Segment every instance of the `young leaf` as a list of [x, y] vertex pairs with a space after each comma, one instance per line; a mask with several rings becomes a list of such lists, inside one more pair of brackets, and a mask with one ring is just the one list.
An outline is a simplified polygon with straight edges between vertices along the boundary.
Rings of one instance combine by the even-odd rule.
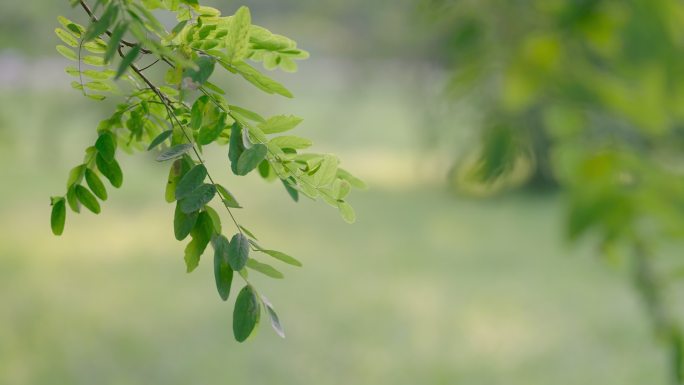
[[296, 136], [279, 136], [271, 139], [269, 143], [277, 146], [281, 148], [301, 149], [305, 149], [312, 146], [311, 140], [304, 138]]
[[186, 143], [184, 144], [176, 145], [163, 152], [158, 156], [156, 160], [160, 162], [176, 159], [192, 149], [193, 145], [190, 143]]
[[175, 192], [175, 199], [180, 200], [188, 196], [199, 187], [202, 185], [208, 174], [206, 168], [203, 164], [199, 164], [194, 167], [183, 176], [178, 183]]
[[96, 164], [98, 169], [110, 182], [115, 188], [121, 187], [123, 180], [123, 175], [120, 167], [116, 159], [112, 158], [111, 162], [107, 162], [102, 155], [102, 153], [98, 153], [96, 157]]
[[355, 222], [356, 218], [356, 216], [354, 210], [351, 205], [344, 201], [340, 201], [339, 203], [338, 201], [338, 207], [340, 214], [342, 217], [346, 222], [351, 224]]
[[104, 201], [107, 199], [107, 192], [105, 187], [101, 180], [94, 171], [88, 168], [85, 171], [85, 178], [88, 186], [98, 198]]
[[71, 49], [65, 46], [61, 45], [56, 45], [56, 49], [61, 55], [70, 60], [74, 61], [78, 61], [78, 57], [76, 53]]
[[215, 238], [213, 243], [214, 249], [214, 272], [217, 289], [222, 300], [226, 301], [229, 296], [233, 275], [233, 271], [228, 262], [228, 255], [229, 241], [225, 236], [220, 235]]
[[293, 266], [300, 267], [302, 266], [302, 263], [298, 260], [286, 254], [279, 251], [273, 250], [265, 250], [259, 249], [259, 251], [268, 255], [285, 263]]
[[240, 125], [237, 122], [232, 125], [229, 146], [229, 151], [228, 156], [231, 163], [231, 169], [234, 174], [238, 175], [238, 161], [244, 151], [244, 144], [242, 140], [242, 134]]
[[190, 213], [198, 210], [208, 203], [213, 199], [216, 194], [216, 189], [214, 185], [210, 184], [203, 184], [190, 193], [190, 194], [183, 199], [179, 201], [181, 209], [184, 213]]
[[[232, 72], [236, 71], [246, 80], [265, 92], [271, 94], [276, 93], [289, 98], [293, 97], [292, 93], [281, 84], [261, 73], [245, 62], [240, 62], [236, 63], [233, 63], [233, 67], [226, 67]], [[220, 62], [225, 67], [227, 66], [222, 62]]]
[[141, 45], [135, 45], [123, 58], [119, 66], [116, 74], [114, 79], [119, 79], [126, 71], [131, 64], [136, 60], [140, 53], [141, 49]]
[[156, 137], [154, 138], [147, 149], [149, 151], [153, 149], [162, 143], [170, 137], [172, 136], [173, 132], [172, 130], [166, 130], [161, 133]]
[[244, 268], [248, 259], [249, 255], [249, 250], [250, 246], [248, 239], [241, 233], [239, 233], [234, 235], [230, 242], [230, 245], [228, 255], [228, 259], [231, 267], [234, 271], [238, 271]]
[[266, 134], [273, 134], [288, 131], [294, 128], [303, 121], [303, 119], [292, 115], [278, 115], [270, 118], [265, 122], [258, 125], [259, 128]]
[[280, 322], [279, 318], [274, 309], [272, 304], [270, 302], [266, 297], [262, 295], [261, 297], [262, 301], [265, 306], [271, 322], [271, 325], [274, 330], [281, 338], [285, 338], [284, 330]]
[[94, 195], [86, 188], [81, 185], [75, 185], [75, 190], [76, 196], [80, 203], [87, 208], [92, 212], [96, 214], [99, 214], [101, 210], [99, 203]]
[[228, 39], [227, 44], [229, 51], [228, 59], [232, 63], [242, 61], [248, 54], [250, 32], [251, 18], [249, 8], [242, 6], [238, 10], [233, 17], [228, 34]]
[[318, 169], [314, 175], [314, 181], [315, 185], [320, 187], [329, 185], [329, 184], [333, 183], [337, 174], [337, 169], [339, 161], [335, 156], [329, 155], [325, 155]]
[[180, 203], [177, 203], [174, 215], [174, 232], [175, 238], [179, 241], [184, 240], [190, 233], [195, 226], [197, 222], [200, 213], [196, 211], [189, 214], [183, 212], [180, 207]]
[[252, 333], [259, 322], [260, 316], [260, 305], [256, 294], [250, 285], [246, 285], [240, 292], [237, 297], [235, 304], [233, 316], [233, 330], [235, 339], [239, 342], [244, 342]]
[[51, 219], [51, 228], [54, 235], [58, 236], [62, 235], [64, 229], [66, 216], [66, 203], [64, 198], [59, 198], [54, 200], [52, 204]]
[[269, 277], [276, 279], [281, 279], [285, 276], [279, 271], [273, 267], [267, 264], [262, 263], [252, 258], [251, 258], [246, 261], [246, 266], [251, 269], [259, 272]]
[[237, 164], [237, 175], [246, 175], [257, 167], [261, 161], [265, 158], [268, 150], [266, 146], [262, 144], [257, 144], [252, 147], [244, 151], [239, 158]]

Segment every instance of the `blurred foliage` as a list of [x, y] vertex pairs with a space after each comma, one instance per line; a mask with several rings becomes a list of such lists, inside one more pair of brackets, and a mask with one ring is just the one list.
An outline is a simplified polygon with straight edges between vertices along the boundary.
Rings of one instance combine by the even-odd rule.
[[[449, 83], [450, 96], [471, 103], [482, 115], [480, 145], [474, 149], [476, 162], [470, 154], [455, 167], [455, 176], [466, 174], [469, 178], [456, 178], [459, 183], [489, 184], [520, 174], [519, 168], [525, 168], [526, 177], [517, 181], [536, 187], [559, 185], [567, 192], [567, 236], [574, 241], [587, 233], [596, 237], [604, 255], [613, 256], [631, 255], [635, 272], [635, 281], [646, 301], [659, 335], [667, 341], [673, 352], [673, 374], [678, 383], [682, 381], [682, 346], [679, 322], [664, 302], [664, 293], [668, 288], [651, 260], [660, 244], [684, 236], [684, 188], [682, 148], [684, 136], [684, 30], [684, 4], [676, 0], [582, 1], [545, 0], [535, 1], [463, 1], [427, 1], [427, 10], [436, 14], [442, 47], [439, 60], [454, 71]], [[515, 185], [498, 182], [501, 189]]]

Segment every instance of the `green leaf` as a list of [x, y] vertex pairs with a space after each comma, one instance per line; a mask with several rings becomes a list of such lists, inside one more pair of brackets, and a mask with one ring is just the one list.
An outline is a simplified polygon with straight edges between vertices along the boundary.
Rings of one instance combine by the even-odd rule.
[[230, 242], [230, 246], [228, 254], [228, 257], [231, 268], [235, 271], [238, 271], [244, 268], [249, 256], [250, 245], [248, 239], [241, 233], [239, 233], [234, 235]]
[[91, 24], [86, 32], [83, 37], [83, 42], [88, 42], [105, 33], [116, 19], [118, 12], [118, 6], [116, 2], [112, 1], [107, 8], [99, 20]]
[[206, 178], [208, 173], [206, 167], [202, 164], [200, 164], [195, 166], [182, 177], [178, 183], [176, 188], [175, 195], [176, 200], [180, 200], [188, 196], [199, 187], [201, 186]]
[[284, 330], [281, 324], [278, 316], [269, 300], [265, 296], [261, 296], [262, 301], [265, 306], [271, 322], [271, 325], [274, 330], [281, 338], [285, 338]]
[[229, 146], [229, 151], [228, 156], [231, 163], [231, 169], [234, 174], [238, 175], [238, 161], [244, 151], [244, 144], [242, 140], [242, 129], [236, 121], [231, 128], [231, 132]]
[[[271, 94], [276, 93], [289, 98], [293, 97], [292, 93], [281, 84], [261, 73], [245, 62], [239, 62], [237, 63], [233, 63], [233, 67], [226, 67], [233, 71], [232, 72], [236, 71], [246, 80], [265, 92]], [[225, 66], [222, 61], [220, 63]]]
[[261, 309], [256, 293], [250, 285], [246, 285], [240, 292], [237, 297], [234, 309], [233, 318], [233, 330], [235, 339], [239, 342], [243, 342], [252, 334], [259, 322]]
[[251, 269], [259, 272], [269, 277], [276, 279], [281, 279], [285, 276], [279, 271], [273, 267], [267, 264], [262, 263], [252, 258], [251, 258], [246, 261], [246, 266]]
[[216, 185], [218, 192], [220, 195], [225, 206], [229, 207], [230, 208], [242, 208], [237, 201], [233, 194], [224, 187], [220, 185]]
[[367, 185], [360, 179], [354, 176], [350, 173], [342, 168], [338, 168], [337, 173], [337, 177], [346, 181], [353, 187], [359, 189], [364, 190], [362, 189], [367, 189]]
[[110, 182], [116, 189], [122, 186], [123, 180], [123, 175], [120, 167], [116, 159], [112, 159], [111, 162], [107, 162], [102, 155], [102, 153], [98, 153], [96, 157], [96, 164], [98, 169]]
[[259, 240], [258, 239], [254, 234], [254, 233], [250, 231], [250, 230], [245, 227], [241, 225], [239, 226], [246, 235], [247, 233], [247, 236], [255, 240]]
[[62, 235], [64, 229], [66, 217], [66, 203], [64, 198], [59, 198], [52, 203], [51, 220], [51, 228], [54, 235], [58, 236]]
[[207, 82], [211, 76], [214, 70], [215, 65], [215, 61], [212, 57], [206, 56], [200, 56], [195, 62], [198, 68], [196, 69], [188, 68], [185, 72], [185, 77], [192, 78], [193, 82], [197, 83], [201, 85]]
[[76, 184], [82, 183], [81, 182], [84, 176], [86, 168], [86, 164], [82, 164], [80, 165], [75, 167], [71, 170], [70, 170], [66, 185], [67, 189]]
[[199, 132], [197, 141], [199, 144], [206, 145], [211, 143], [217, 139], [226, 127], [226, 122], [227, 114], [222, 112], [217, 120], [213, 124], [207, 125], [202, 126]]
[[288, 181], [280, 179], [285, 188], [288, 193], [293, 200], [293, 201], [298, 202], [299, 198], [299, 191], [292, 187], [292, 185]]
[[104, 58], [105, 62], [109, 63], [113, 59], [117, 52], [119, 48], [122, 39], [128, 28], [128, 23], [124, 22], [117, 25], [112, 32], [105, 54]]
[[270, 118], [265, 122], [258, 125], [259, 128], [266, 134], [271, 134], [284, 132], [290, 130], [294, 128], [304, 120], [299, 117], [291, 115], [278, 115]]
[[301, 149], [305, 149], [311, 146], [312, 144], [311, 140], [304, 138], [296, 136], [281, 136], [273, 138], [268, 142], [281, 148]]
[[88, 186], [98, 198], [104, 201], [107, 199], [107, 192], [105, 187], [101, 180], [93, 170], [89, 169], [85, 169], [85, 178]]
[[209, 215], [212, 220], [213, 228], [214, 226], [214, 232], [219, 235], [222, 231], [222, 226], [220, 217], [216, 211], [211, 207], [209, 206], [205, 206], [204, 211]]
[[158, 156], [156, 160], [160, 162], [166, 161], [178, 158], [193, 148], [193, 144], [189, 143], [184, 144], [176, 145], [163, 152]]
[[78, 57], [76, 53], [71, 49], [65, 46], [61, 45], [56, 45], [56, 49], [61, 55], [70, 60], [74, 61], [78, 61]]
[[188, 172], [190, 168], [194, 166], [194, 161], [186, 162], [184, 158], [182, 158], [174, 161], [171, 166], [169, 171], [165, 193], [165, 200], [169, 203], [176, 201], [175, 196], [175, 190], [178, 183], [181, 178]]
[[149, 151], [153, 149], [162, 143], [170, 137], [172, 136], [173, 132], [173, 130], [166, 130], [161, 133], [156, 137], [153, 139], [149, 146], [147, 150]]
[[350, 224], [355, 222], [356, 220], [356, 216], [354, 210], [351, 205], [350, 205], [345, 201], [341, 201], [339, 202], [338, 203], [338, 207], [340, 214], [345, 221]]
[[119, 66], [116, 74], [114, 79], [119, 79], [126, 71], [131, 64], [136, 60], [140, 53], [141, 49], [140, 45], [135, 45], [123, 58]]
[[95, 147], [100, 155], [102, 156], [105, 161], [110, 162], [114, 159], [116, 150], [116, 141], [112, 133], [108, 132], [102, 132], [99, 136], [95, 144]]
[[316, 186], [326, 186], [334, 182], [335, 178], [336, 178], [339, 161], [335, 156], [331, 155], [325, 155], [318, 169], [315, 173], [313, 179]]
[[86, 188], [81, 185], [75, 185], [75, 190], [76, 196], [80, 203], [87, 208], [92, 212], [96, 214], [99, 214], [101, 210], [99, 203], [94, 195]]
[[81, 205], [76, 195], [75, 188], [76, 185], [73, 185], [67, 189], [66, 199], [69, 206], [73, 212], [79, 213], [80, 211], [80, 207]]
[[179, 241], [184, 240], [190, 233], [195, 226], [197, 222], [200, 213], [196, 211], [189, 214], [183, 212], [180, 207], [180, 203], [176, 203], [176, 208], [174, 214], [174, 232], [175, 238]]
[[250, 120], [258, 122], [264, 122], [266, 121], [262, 116], [255, 112], [238, 106], [232, 105], [228, 105], [229, 109], [232, 113], [236, 113], [241, 116]]
[[55, 30], [55, 34], [66, 44], [72, 47], [78, 47], [79, 45], [78, 39], [71, 33], [68, 32], [60, 28], [56, 28]]
[[210, 184], [204, 184], [197, 188], [185, 198], [179, 201], [180, 202], [181, 210], [185, 213], [190, 213], [198, 210], [211, 201], [214, 197], [216, 193], [216, 189], [214, 185]]
[[233, 271], [228, 262], [228, 250], [230, 245], [228, 240], [224, 235], [220, 235], [215, 238], [213, 243], [214, 249], [214, 272], [217, 290], [222, 300], [226, 301], [229, 297], [233, 275]]
[[186, 246], [184, 259], [186, 264], [186, 268], [188, 273], [192, 272], [198, 266], [201, 255], [202, 255], [211, 239], [214, 230], [212, 221], [209, 215], [205, 212], [200, 212], [197, 222], [191, 233], [192, 241]]
[[228, 34], [227, 42], [228, 54], [228, 60], [232, 63], [241, 61], [247, 57], [249, 45], [251, 18], [249, 7], [241, 6], [232, 18]]
[[302, 263], [298, 260], [282, 252], [274, 250], [265, 250], [259, 249], [258, 251], [266, 254], [287, 264], [298, 267], [302, 267]]
[[238, 160], [237, 167], [237, 175], [246, 175], [257, 167], [261, 161], [265, 159], [268, 150], [266, 146], [262, 144], [257, 144], [252, 147], [244, 151]]

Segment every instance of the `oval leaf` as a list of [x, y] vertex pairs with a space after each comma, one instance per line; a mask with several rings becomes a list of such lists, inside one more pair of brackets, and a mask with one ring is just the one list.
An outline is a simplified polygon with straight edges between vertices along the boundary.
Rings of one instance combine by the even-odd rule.
[[228, 299], [231, 287], [233, 275], [233, 271], [230, 266], [228, 260], [228, 255], [229, 241], [225, 236], [220, 235], [215, 238], [213, 244], [215, 253], [214, 254], [214, 272], [217, 290], [222, 300], [226, 301]]
[[199, 215], [197, 211], [187, 214], [182, 211], [180, 207], [180, 203], [177, 203], [174, 215], [174, 234], [176, 239], [180, 241], [186, 238], [190, 233], [195, 226]]
[[120, 167], [118, 163], [115, 159], [112, 159], [111, 162], [107, 162], [103, 157], [100, 152], [96, 157], [96, 164], [98, 169], [110, 182], [115, 188], [121, 187], [123, 180], [123, 175]]
[[86, 188], [81, 185], [76, 185], [75, 190], [76, 196], [80, 203], [87, 208], [92, 212], [96, 214], [99, 214], [101, 210], [99, 203], [94, 195]]
[[181, 178], [176, 187], [175, 196], [178, 201], [188, 196], [195, 190], [202, 185], [207, 176], [207, 172], [206, 168], [203, 164], [199, 164], [194, 167]]
[[64, 198], [60, 198], [54, 202], [52, 206], [51, 219], [51, 227], [53, 234], [58, 236], [62, 234], [64, 229], [66, 216], [66, 203]]
[[90, 169], [86, 169], [85, 173], [85, 177], [88, 187], [92, 190], [95, 195], [103, 201], [107, 199], [107, 192], [105, 187], [101, 180], [94, 171]]
[[214, 185], [208, 184], [204, 184], [196, 189], [185, 198], [180, 201], [179, 200], [181, 209], [184, 213], [189, 213], [200, 210], [203, 206], [210, 202], [214, 197], [216, 193], [216, 189]]
[[113, 135], [109, 132], [104, 132], [100, 134], [95, 144], [95, 147], [100, 155], [108, 162], [110, 162], [114, 159], [115, 155], [116, 147], [116, 141]]
[[239, 271], [244, 268], [249, 257], [249, 250], [250, 246], [248, 239], [241, 233], [239, 233], [234, 235], [230, 242], [230, 245], [228, 254], [228, 258], [231, 268], [235, 271]]
[[266, 157], [267, 151], [267, 147], [262, 144], [257, 144], [252, 147], [244, 151], [241, 155], [238, 161], [237, 166], [237, 175], [246, 175], [257, 167], [262, 160]]
[[260, 305], [256, 294], [250, 285], [246, 285], [240, 292], [237, 297], [234, 309], [233, 318], [233, 330], [235, 339], [239, 342], [243, 342], [251, 335], [258, 323], [260, 318]]

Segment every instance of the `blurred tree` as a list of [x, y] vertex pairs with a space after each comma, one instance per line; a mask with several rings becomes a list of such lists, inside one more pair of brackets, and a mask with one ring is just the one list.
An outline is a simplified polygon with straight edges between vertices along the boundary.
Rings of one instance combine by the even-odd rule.
[[596, 238], [605, 256], [630, 255], [636, 285], [645, 300], [659, 338], [666, 342], [672, 353], [672, 372], [675, 383], [683, 383], [681, 322], [667, 301], [673, 287], [667, 278], [673, 267], [653, 257], [664, 246], [684, 235], [684, 186], [682, 154], [684, 115], [684, 43], [684, 3], [676, 0], [572, 0], [505, 1], [436, 0], [424, 2], [427, 10], [434, 13], [441, 46], [439, 60], [453, 70], [448, 89], [452, 98], [468, 101], [481, 115], [481, 143], [455, 167], [458, 183], [494, 184], [499, 188], [512, 187], [511, 178], [535, 187], [560, 186], [567, 194], [567, 236], [574, 241], [587, 233]]

